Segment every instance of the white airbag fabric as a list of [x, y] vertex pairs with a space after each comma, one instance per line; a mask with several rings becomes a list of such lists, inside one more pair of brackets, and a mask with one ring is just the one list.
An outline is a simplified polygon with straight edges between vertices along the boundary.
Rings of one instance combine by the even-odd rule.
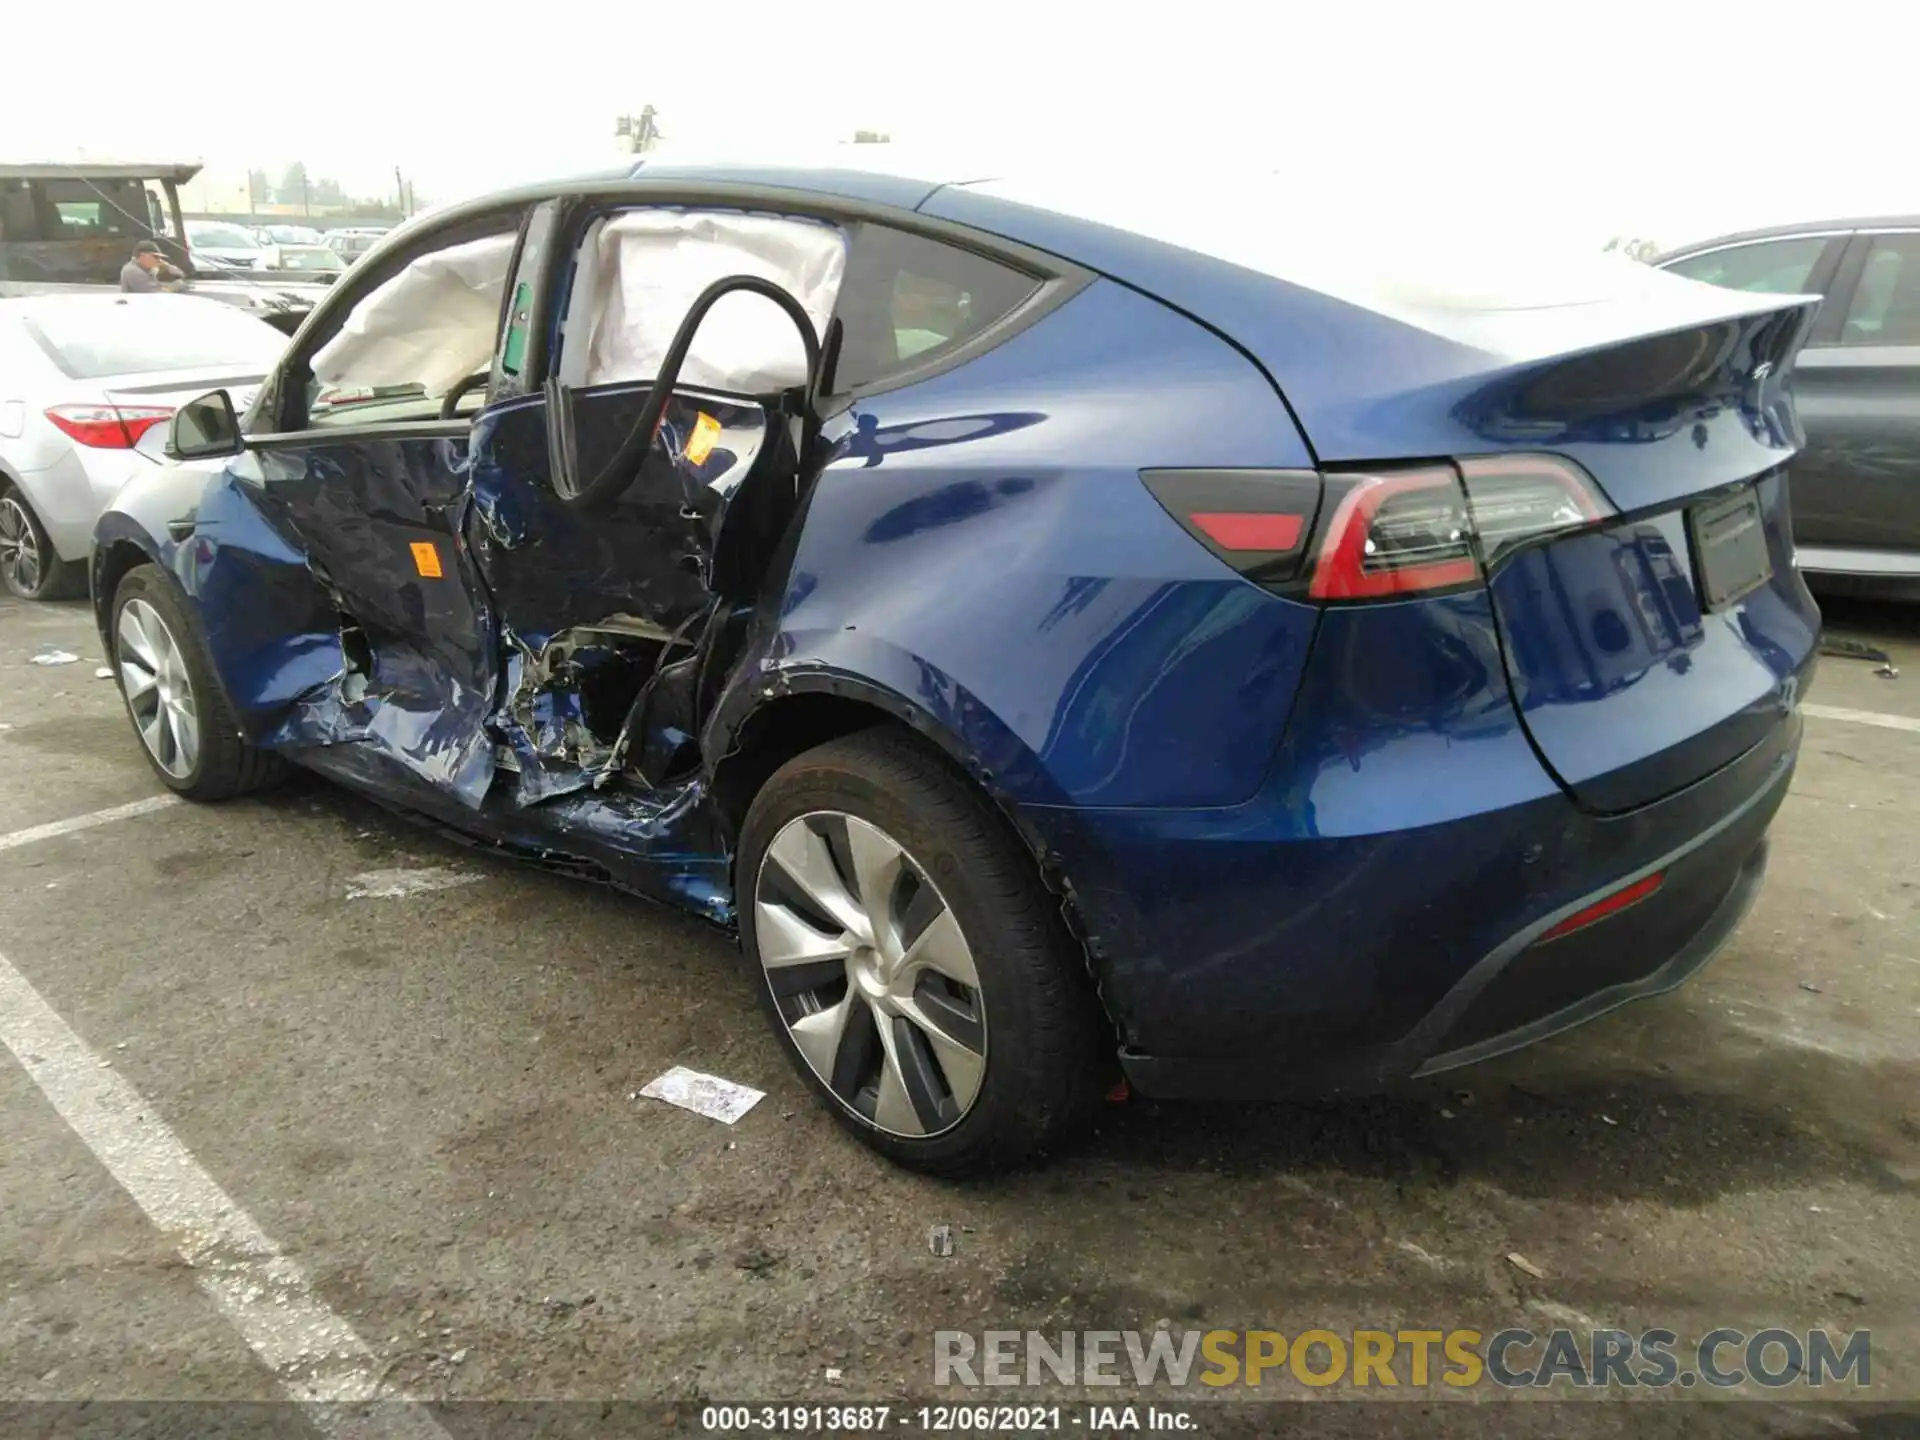
[[[715, 280], [744, 273], [774, 281], [796, 298], [822, 336], [843, 276], [847, 246], [841, 230], [824, 224], [770, 215], [662, 209], [630, 211], [606, 222], [598, 234], [598, 282], [585, 379], [587, 385], [652, 379], [694, 299]], [[805, 382], [804, 349], [794, 324], [782, 310], [763, 296], [735, 292], [719, 299], [700, 326], [679, 380], [683, 385], [761, 395]]]
[[341, 330], [315, 352], [311, 369], [322, 385], [381, 386], [422, 385], [429, 396], [442, 396], [465, 377], [488, 369], [493, 354], [515, 235], [505, 234], [472, 241], [419, 257], [360, 301]]

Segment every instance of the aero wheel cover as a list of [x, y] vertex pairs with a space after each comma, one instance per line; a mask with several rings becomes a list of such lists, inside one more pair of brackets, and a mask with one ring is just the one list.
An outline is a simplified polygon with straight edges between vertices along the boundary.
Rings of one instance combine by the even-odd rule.
[[151, 757], [168, 776], [184, 781], [190, 776], [198, 760], [201, 741], [197, 703], [178, 643], [159, 613], [146, 601], [134, 597], [121, 608], [115, 628], [115, 646], [119, 675], [131, 718]]
[[44, 562], [32, 520], [19, 500], [10, 495], [0, 500], [0, 574], [16, 593], [31, 595], [37, 591], [41, 583]]
[[909, 1138], [933, 1137], [960, 1123], [978, 1098], [987, 1063], [985, 1009], [972, 951], [955, 915], [920, 865], [898, 842], [870, 822], [836, 811], [816, 811], [787, 822], [770, 843], [756, 875], [752, 921], [756, 947], [774, 1002], [798, 1051], [840, 1104], [886, 1134]]

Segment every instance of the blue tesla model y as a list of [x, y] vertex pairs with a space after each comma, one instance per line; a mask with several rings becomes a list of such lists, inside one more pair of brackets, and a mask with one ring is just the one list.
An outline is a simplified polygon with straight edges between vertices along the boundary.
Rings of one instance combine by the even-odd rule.
[[1609, 259], [1575, 273], [1411, 280], [1252, 190], [1202, 207], [1141, 187], [649, 164], [446, 208], [388, 237], [333, 288], [256, 393], [210, 392], [175, 413], [168, 464], [129, 486], [98, 525], [91, 594], [136, 733], [163, 784], [201, 801], [261, 788], [298, 764], [485, 843], [736, 925], [766, 1015], [803, 1079], [857, 1136], [901, 1163], [948, 1174], [1017, 1161], [1069, 1138], [1119, 1073], [1147, 1096], [1350, 1094], [1492, 1055], [1684, 981], [1724, 943], [1753, 900], [1796, 755], [1819, 618], [1793, 562], [1785, 472], [1801, 438], [1786, 382], [1815, 301], [1727, 291]]

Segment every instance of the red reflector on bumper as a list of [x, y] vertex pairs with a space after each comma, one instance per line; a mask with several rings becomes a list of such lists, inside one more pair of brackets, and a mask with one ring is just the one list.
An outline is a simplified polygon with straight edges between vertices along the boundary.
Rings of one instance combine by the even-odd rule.
[[1302, 515], [1282, 513], [1249, 513], [1204, 512], [1188, 514], [1190, 522], [1223, 548], [1232, 551], [1289, 551], [1298, 544], [1304, 523]]
[[1664, 881], [1664, 872], [1655, 872], [1611, 894], [1568, 917], [1545, 932], [1535, 943], [1550, 941], [1583, 928], [1633, 905], [1657, 892]]

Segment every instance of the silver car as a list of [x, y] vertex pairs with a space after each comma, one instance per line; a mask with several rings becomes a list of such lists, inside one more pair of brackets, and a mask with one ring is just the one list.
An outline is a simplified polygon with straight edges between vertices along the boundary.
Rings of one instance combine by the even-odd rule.
[[0, 585], [23, 599], [43, 599], [84, 592], [86, 561], [95, 519], [128, 478], [161, 459], [168, 421], [178, 403], [224, 386], [244, 408], [286, 344], [283, 332], [227, 304], [186, 295], [94, 293], [0, 299]]

